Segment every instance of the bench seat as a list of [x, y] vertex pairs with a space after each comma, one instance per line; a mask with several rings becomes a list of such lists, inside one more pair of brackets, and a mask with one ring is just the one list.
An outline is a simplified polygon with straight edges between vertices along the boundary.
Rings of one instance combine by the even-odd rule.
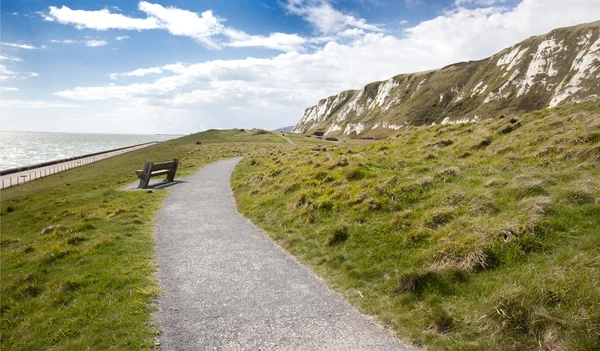
[[[172, 171], [168, 170], [162, 170], [160, 171], [155, 171], [150, 173], [151, 177], [158, 176], [166, 174], [168, 174]], [[135, 173], [136, 175], [141, 176], [143, 175], [144, 171], [142, 170], [137, 170]]]

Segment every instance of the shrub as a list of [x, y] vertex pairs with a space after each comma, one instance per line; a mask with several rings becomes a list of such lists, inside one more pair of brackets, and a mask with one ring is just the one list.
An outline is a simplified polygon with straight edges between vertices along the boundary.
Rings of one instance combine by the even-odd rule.
[[348, 159], [346, 158], [344, 158], [335, 165], [338, 167], [344, 167], [348, 165], [349, 163]]
[[453, 166], [451, 167], [444, 168], [435, 173], [435, 177], [445, 182], [453, 178], [459, 174], [460, 170], [458, 167]]
[[443, 147], [449, 146], [453, 144], [455, 142], [452, 140], [442, 140], [434, 144], [434, 146]]
[[40, 234], [42, 235], [46, 235], [48, 234], [52, 235], [56, 233], [62, 233], [62, 232], [66, 233], [70, 233], [72, 230], [69, 228], [60, 224], [56, 224], [58, 225], [51, 225], [43, 229]]
[[484, 148], [488, 146], [492, 143], [492, 138], [489, 136], [487, 136], [472, 148], [476, 149], [480, 149]]
[[450, 222], [454, 217], [454, 213], [448, 212], [442, 212], [436, 214], [426, 221], [426, 226], [432, 229], [436, 229]]
[[67, 238], [66, 242], [70, 245], [76, 245], [86, 240], [85, 239], [85, 238], [79, 235], [75, 234]]
[[404, 274], [400, 279], [394, 291], [397, 293], [411, 293], [422, 294], [428, 287], [432, 286], [435, 280], [439, 280], [439, 276], [435, 272], [429, 271], [423, 272], [409, 272]]
[[345, 225], [341, 225], [334, 229], [334, 230], [326, 239], [325, 244], [330, 246], [338, 244], [344, 242], [348, 239], [348, 230], [346, 226]]
[[321, 172], [317, 173], [314, 177], [314, 179], [319, 180], [323, 180], [328, 176], [327, 172]]
[[429, 318], [431, 321], [430, 328], [440, 334], [446, 334], [451, 331], [455, 324], [455, 320], [447, 311], [440, 307], [436, 306], [429, 313]]
[[529, 334], [532, 314], [530, 307], [526, 304], [523, 296], [511, 296], [501, 297], [496, 304], [494, 318], [499, 321], [502, 328], [508, 332], [515, 333]]
[[521, 126], [521, 125], [520, 121], [514, 118], [511, 118], [508, 125], [507, 125], [502, 129], [499, 131], [503, 134], [507, 134], [513, 131]]
[[366, 174], [365, 173], [360, 166], [352, 166], [346, 170], [344, 174], [347, 180], [350, 181], [354, 181], [359, 180], [365, 178]]
[[284, 195], [289, 193], [294, 192], [300, 188], [299, 184], [295, 183], [292, 183], [294, 184], [287, 186], [288, 187], [284, 188], [283, 193]]
[[328, 137], [325, 138], [325, 140], [330, 141], [339, 141], [337, 138], [328, 136]]

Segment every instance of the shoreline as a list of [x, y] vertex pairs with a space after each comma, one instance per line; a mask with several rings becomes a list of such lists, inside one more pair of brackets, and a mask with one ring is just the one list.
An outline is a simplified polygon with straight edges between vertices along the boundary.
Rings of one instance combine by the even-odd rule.
[[151, 144], [155, 144], [159, 142], [157, 141], [150, 142], [128, 146], [107, 150], [76, 156], [55, 160], [19, 167], [9, 168], [11, 169], [0, 170], [0, 176], [2, 176], [25, 171], [34, 169], [58, 164], [89, 157], [96, 156], [104, 154], [127, 149], [144, 145]]
[[0, 189], [5, 189], [19, 185], [30, 181], [48, 176], [70, 169], [79, 167], [105, 159], [158, 144], [158, 141], [145, 143], [109, 150], [63, 159], [57, 160], [26, 166], [4, 170], [0, 171]]

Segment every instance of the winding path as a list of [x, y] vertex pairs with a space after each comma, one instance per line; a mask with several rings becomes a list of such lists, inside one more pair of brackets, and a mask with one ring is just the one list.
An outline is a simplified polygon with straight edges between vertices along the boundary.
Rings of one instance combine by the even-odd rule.
[[159, 299], [155, 319], [161, 331], [159, 338], [162, 350], [409, 350], [387, 332], [353, 309], [338, 295], [330, 291], [307, 269], [281, 249], [237, 212], [229, 184], [230, 175], [239, 159], [229, 159], [206, 166], [174, 189], [157, 219], [156, 232], [158, 262], [160, 266], [158, 278], [165, 295]]
[[287, 137], [284, 136], [280, 134], [274, 134], [277, 135], [286, 140], [289, 144], [293, 145], [295, 143], [292, 140]]

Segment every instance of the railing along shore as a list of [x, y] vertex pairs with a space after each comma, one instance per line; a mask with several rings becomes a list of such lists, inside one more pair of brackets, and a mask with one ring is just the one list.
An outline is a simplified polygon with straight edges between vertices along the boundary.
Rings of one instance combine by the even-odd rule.
[[[29, 181], [41, 178], [70, 169], [75, 168], [102, 160], [107, 158], [107, 154], [130, 149], [137, 149], [159, 143], [158, 141], [144, 143], [110, 150], [98, 152], [72, 157], [25, 166], [0, 171], [0, 176], [3, 177], [1, 184], [1, 189], [9, 188], [13, 186], [19, 185]], [[32, 172], [15, 177], [9, 175], [31, 171]], [[10, 176], [7, 180], [5, 176]], [[14, 177], [16, 181], [12, 182]]]

